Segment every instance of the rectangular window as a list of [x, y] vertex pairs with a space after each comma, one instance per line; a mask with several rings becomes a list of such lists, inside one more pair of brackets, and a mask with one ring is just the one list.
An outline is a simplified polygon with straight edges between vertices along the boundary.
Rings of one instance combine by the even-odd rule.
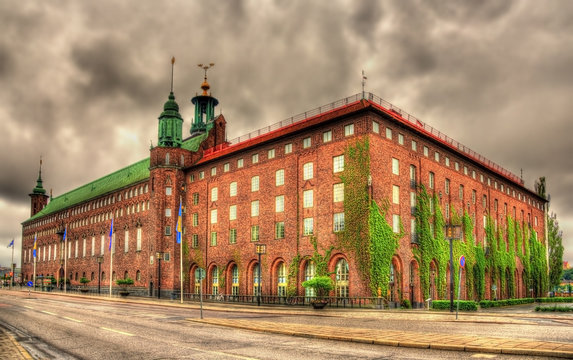
[[75, 258], [79, 257], [78, 256], [78, 252], [79, 244], [77, 239], [75, 242], [75, 252], [74, 250]]
[[280, 186], [284, 185], [284, 169], [280, 169], [276, 171], [275, 176], [275, 180], [276, 186]]
[[229, 172], [230, 168], [230, 162], [229, 164], [228, 162], [224, 164], [223, 169], [224, 172]]
[[234, 197], [237, 196], [237, 182], [231, 182], [229, 186], [229, 195], [230, 197]]
[[459, 199], [463, 201], [464, 197], [464, 187], [465, 186], [461, 185], [459, 187]]
[[416, 186], [416, 168], [414, 165], [410, 165], [410, 186], [413, 188], [417, 187]]
[[243, 168], [244, 164], [244, 159], [241, 158], [237, 160], [237, 168]]
[[251, 217], [254, 217], [259, 216], [259, 201], [257, 200], [251, 202]]
[[467, 166], [464, 166], [463, 169], [464, 175], [468, 175], [468, 170]]
[[252, 225], [251, 228], [251, 241], [255, 242], [259, 241], [259, 226], [257, 225]]
[[393, 232], [395, 233], [399, 233], [400, 231], [400, 219], [399, 215], [395, 214], [394, 213], [392, 217], [393, 219], [393, 223], [392, 228], [393, 226]]
[[450, 165], [450, 159], [447, 157], [445, 157], [445, 164], [448, 168]]
[[217, 187], [213, 187], [211, 190], [211, 202], [214, 202], [218, 200], [218, 189]]
[[212, 167], [211, 170], [211, 176], [215, 176], [217, 172], [217, 168], [216, 167]]
[[194, 182], [195, 181], [195, 177], [194, 174], [191, 174], [189, 178], [190, 183], [191, 182]]
[[192, 247], [194, 248], [198, 248], [199, 246], [198, 234], [193, 234], [192, 237]]
[[142, 229], [140, 226], [138, 229], [137, 227], [136, 238], [136, 251], [141, 251], [142, 247]]
[[303, 166], [303, 180], [308, 180], [313, 178], [313, 163], [311, 162], [307, 163], [306, 162]]
[[[96, 237], [92, 236], [91, 241], [91, 256], [94, 256], [95, 254], [95, 238]], [[56, 248], [54, 245], [54, 253], [55, 255]], [[55, 258], [54, 259], [55, 261]]]
[[440, 162], [440, 156], [439, 152], [436, 151], [435, 154], [435, 160], [436, 162]]
[[284, 195], [280, 195], [275, 197], [275, 211], [278, 212], [284, 212]]
[[172, 193], [172, 188], [168, 186], [168, 187], [165, 188], [166, 192], [166, 195], [170, 196]]
[[[166, 236], [170, 236], [172, 234], [171, 231], [171, 226], [165, 226], [165, 234]], [[116, 245], [112, 246], [115, 247], [115, 246]]]
[[487, 196], [485, 195], [483, 195], [482, 200], [482, 207], [485, 208], [487, 203]]
[[472, 190], [472, 204], [475, 204], [476, 202], [476, 190]]
[[435, 212], [434, 202], [434, 198], [435, 197], [431, 196], [429, 198], [429, 205], [431, 213], [432, 214], [436, 213]]
[[423, 149], [423, 155], [426, 157], [430, 156], [429, 155], [429, 150], [427, 146], [424, 146]]
[[194, 227], [197, 227], [198, 225], [198, 213], [193, 213], [192, 218], [192, 222]]
[[267, 157], [268, 159], [272, 159], [275, 158], [275, 149], [269, 149], [267, 153]]
[[455, 170], [458, 171], [459, 171], [459, 163], [457, 162], [455, 162], [454, 165]]
[[309, 235], [313, 235], [314, 231], [313, 222], [313, 218], [304, 218], [303, 221], [303, 235], [307, 236]]
[[210, 245], [212, 246], [216, 246], [217, 244], [217, 232], [211, 232], [211, 238]]
[[399, 204], [399, 196], [400, 198], [399, 190], [399, 186], [393, 185], [392, 190], [392, 200], [393, 204]]
[[398, 134], [398, 142], [400, 145], [404, 145], [404, 135], [402, 134]]
[[[87, 256], [86, 255], [86, 240], [84, 237], [83, 241], [82, 256], [83, 257]], [[45, 253], [45, 250], [44, 251]]]
[[326, 143], [332, 141], [332, 131], [330, 130], [323, 132], [323, 143]]
[[472, 178], [475, 179], [476, 179], [476, 174], [475, 170], [472, 170]]
[[193, 193], [193, 205], [198, 205], [199, 201], [199, 193]]
[[252, 157], [252, 164], [255, 164], [259, 162], [259, 154], [253, 154]]
[[200, 171], [199, 174], [199, 179], [204, 179], [205, 176], [204, 171]]
[[386, 138], [391, 140], [392, 138], [392, 129], [388, 128], [386, 128]]
[[127, 229], [125, 232], [124, 247], [124, 251], [125, 253], [129, 252], [129, 232]]
[[285, 144], [284, 151], [285, 154], [288, 154], [292, 152], [292, 143], [287, 143], [289, 144]]
[[104, 249], [105, 239], [104, 235], [101, 235], [100, 242], [100, 255], [104, 255]]
[[484, 183], [484, 175], [482, 174], [480, 174], [480, 182]]
[[344, 183], [338, 183], [333, 185], [333, 202], [343, 202], [344, 200]]
[[252, 192], [259, 191], [259, 176], [253, 176], [251, 179], [251, 190]]
[[414, 140], [412, 140], [411, 143], [411, 148], [413, 151], [417, 151], [417, 142]]
[[345, 224], [344, 223], [344, 214], [343, 212], [341, 213], [337, 213], [333, 214], [333, 231], [336, 232], [343, 231], [344, 229]]
[[344, 171], [344, 155], [341, 155], [333, 157], [333, 172], [336, 173]]
[[231, 205], [229, 208], [229, 219], [230, 221], [238, 219], [237, 218], [237, 205]]
[[375, 121], [372, 122], [373, 132], [379, 134], [380, 130], [379, 127], [379, 123]]
[[309, 208], [313, 207], [313, 190], [305, 190], [307, 191], [303, 191], [303, 207], [305, 208]]
[[284, 222], [276, 222], [275, 225], [275, 239], [283, 239], [285, 236], [285, 227]]
[[392, 173], [395, 175], [399, 175], [399, 160], [395, 158], [392, 158]]
[[232, 244], [236, 244], [237, 240], [237, 229], [234, 228], [229, 230], [229, 243]]
[[448, 195], [450, 194], [450, 181], [449, 179], [445, 179], [445, 194]]
[[411, 208], [415, 208], [416, 206], [416, 193], [414, 192], [410, 192], [410, 204]]
[[435, 177], [433, 172], [430, 172], [429, 175], [429, 187], [430, 189], [434, 189], [434, 179]]
[[349, 136], [354, 134], [354, 124], [346, 124], [344, 128], [345, 136]]
[[210, 213], [210, 223], [212, 224], [216, 224], [217, 222], [217, 209], [212, 209]]
[[310, 147], [311, 145], [311, 137], [308, 137], [303, 139], [303, 148], [305, 148], [305, 149]]

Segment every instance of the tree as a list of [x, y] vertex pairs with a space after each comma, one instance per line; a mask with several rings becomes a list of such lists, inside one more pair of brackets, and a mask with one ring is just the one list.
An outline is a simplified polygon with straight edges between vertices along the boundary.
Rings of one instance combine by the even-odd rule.
[[548, 229], [549, 263], [549, 284], [551, 287], [559, 285], [563, 270], [563, 254], [564, 248], [562, 244], [562, 230], [560, 232], [556, 214], [552, 213], [547, 222]]
[[539, 179], [535, 181], [534, 185], [535, 191], [537, 194], [545, 199], [547, 199], [546, 188], [546, 181], [545, 177], [540, 177]]

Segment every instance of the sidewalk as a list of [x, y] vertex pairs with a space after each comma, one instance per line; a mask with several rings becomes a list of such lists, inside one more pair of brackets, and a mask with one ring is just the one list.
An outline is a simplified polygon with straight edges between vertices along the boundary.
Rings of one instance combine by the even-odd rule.
[[309, 325], [305, 324], [295, 324], [239, 319], [210, 319], [187, 319], [190, 321], [208, 324], [269, 333], [330, 340], [366, 343], [378, 345], [473, 352], [553, 357], [562, 358], [573, 358], [573, 344], [554, 342], [545, 342], [526, 339], [515, 339], [492, 337], [456, 335], [442, 335], [431, 333], [386, 330], [351, 328], [344, 328], [342, 335], [339, 327]]
[[4, 329], [0, 327], [0, 358], [7, 360], [24, 360], [33, 359], [30, 355], [17, 341], [17, 340]]

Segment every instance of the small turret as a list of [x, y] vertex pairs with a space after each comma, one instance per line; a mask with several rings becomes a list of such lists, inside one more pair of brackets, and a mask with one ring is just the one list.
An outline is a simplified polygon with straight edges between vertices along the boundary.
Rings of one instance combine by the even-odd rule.
[[173, 70], [175, 59], [173, 56], [172, 61], [172, 69], [171, 90], [167, 101], [164, 105], [164, 110], [159, 117], [158, 136], [158, 145], [161, 147], [180, 147], [182, 143], [182, 126], [183, 120], [179, 112], [179, 107], [175, 99], [173, 91]]
[[205, 132], [207, 129], [207, 124], [213, 121], [214, 117], [214, 109], [218, 104], [218, 100], [212, 96], [208, 91], [211, 87], [207, 81], [207, 70], [215, 65], [213, 62], [208, 65], [199, 64], [198, 66], [204, 70], [204, 82], [201, 84], [202, 94], [192, 98], [191, 101], [195, 106], [195, 115], [191, 130], [191, 134], [201, 132]]

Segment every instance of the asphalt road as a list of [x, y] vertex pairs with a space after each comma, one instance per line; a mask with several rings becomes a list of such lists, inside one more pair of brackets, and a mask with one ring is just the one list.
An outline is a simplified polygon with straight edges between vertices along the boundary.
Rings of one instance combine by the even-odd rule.
[[[479, 358], [516, 359], [523, 357], [494, 354], [483, 354], [403, 348], [344, 342], [311, 339], [246, 331], [194, 323], [184, 319], [200, 317], [197, 309], [174, 308], [155, 305], [108, 302], [96, 299], [73, 298], [61, 296], [34, 294], [29, 298], [22, 293], [0, 292], [0, 323], [14, 333], [19, 341], [35, 358], [56, 359], [294, 359], [461, 359]], [[270, 320], [275, 319], [282, 322], [310, 322], [314, 324], [337, 325], [343, 332], [345, 326], [406, 329], [414, 326], [421, 331], [429, 331], [429, 326], [438, 331], [453, 331], [453, 326], [460, 328], [460, 323], [442, 322], [427, 322], [383, 319], [304, 316], [298, 315], [294, 316], [205, 310], [204, 317], [238, 317]], [[493, 332], [518, 331], [519, 336], [557, 336], [553, 341], [572, 341], [571, 327], [563, 327], [558, 324], [517, 325], [501, 330], [491, 324], [480, 324], [477, 332], [485, 332], [491, 336]], [[539, 333], [551, 331], [550, 335]]]

